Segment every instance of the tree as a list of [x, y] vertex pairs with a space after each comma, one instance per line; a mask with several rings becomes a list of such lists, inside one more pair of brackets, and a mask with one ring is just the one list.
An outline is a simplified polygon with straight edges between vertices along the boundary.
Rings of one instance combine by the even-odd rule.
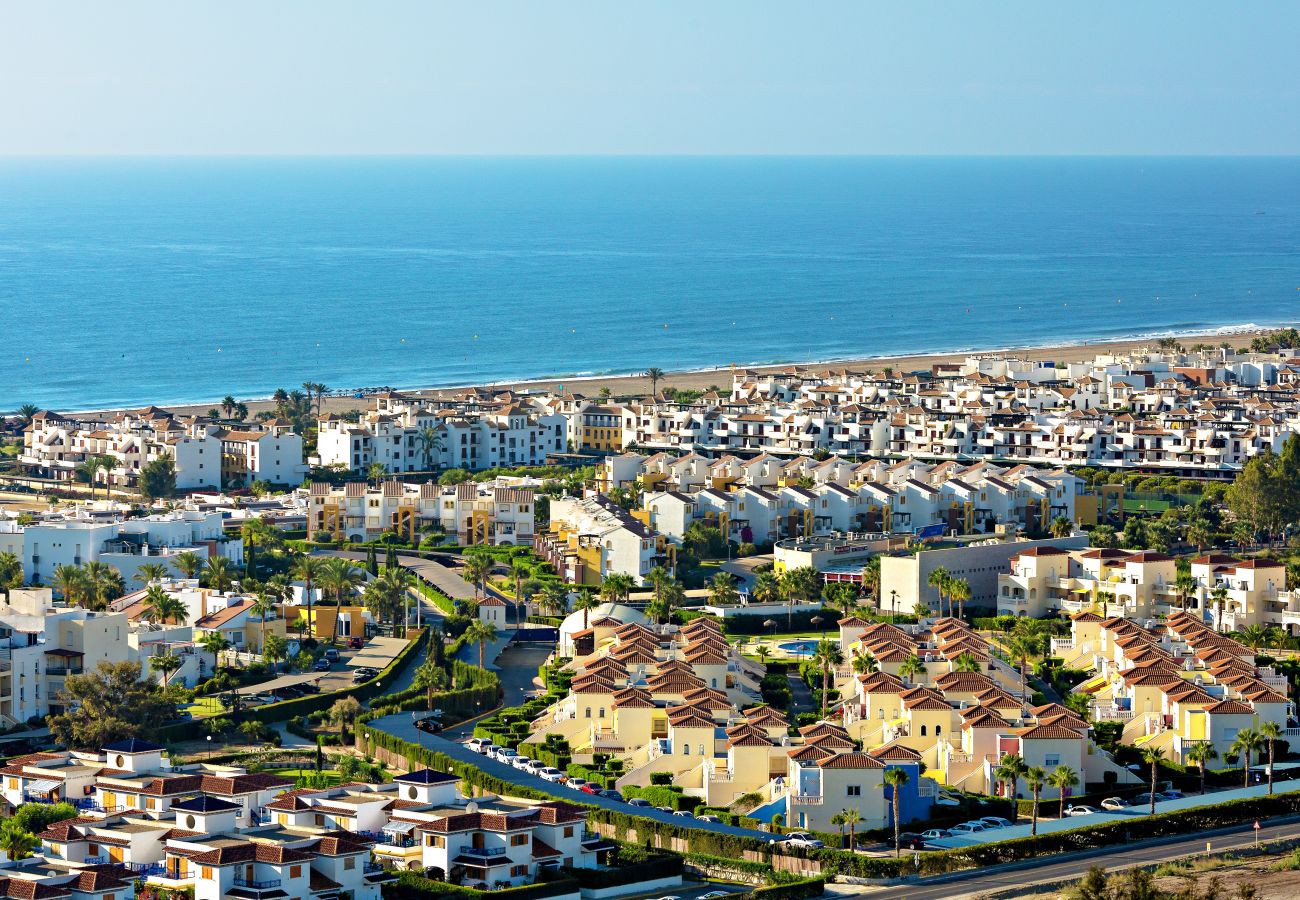
[[1174, 586], [1179, 598], [1179, 608], [1183, 610], [1187, 610], [1187, 599], [1197, 591], [1198, 584], [1195, 578], [1188, 572], [1179, 572], [1176, 576]]
[[387, 473], [387, 468], [384, 463], [376, 461], [369, 464], [367, 468], [367, 479], [374, 482], [377, 486], [381, 482]]
[[1246, 728], [1239, 731], [1229, 749], [1234, 752], [1241, 754], [1243, 761], [1243, 787], [1249, 787], [1249, 775], [1252, 759], [1252, 755], [1263, 748], [1264, 740], [1259, 732], [1251, 728]]
[[818, 643], [814, 658], [822, 674], [822, 692], [821, 715], [825, 718], [827, 709], [831, 678], [835, 670], [843, 661], [843, 656], [837, 642], [827, 640], [823, 640]]
[[1058, 765], [1048, 777], [1048, 783], [1059, 791], [1059, 818], [1064, 818], [1065, 799], [1068, 792], [1073, 788], [1079, 785], [1080, 781], [1079, 775], [1071, 767], [1064, 765]]
[[879, 599], [881, 563], [879, 555], [870, 558], [862, 570], [862, 591], [869, 599], [873, 605], [878, 605]]
[[0, 850], [3, 850], [10, 860], [15, 862], [31, 856], [41, 845], [40, 840], [33, 833], [22, 828], [20, 824], [11, 818], [0, 825]]
[[261, 650], [265, 655], [266, 637], [266, 624], [268, 619], [276, 610], [275, 600], [264, 591], [259, 591], [255, 596], [250, 612], [259, 619], [259, 641]]
[[169, 652], [164, 654], [152, 656], [149, 661], [151, 671], [161, 674], [162, 678], [162, 686], [166, 687], [169, 677], [181, 667], [182, 661], [178, 655]]
[[72, 804], [66, 801], [50, 804], [33, 802], [21, 804], [8, 820], [24, 830], [37, 834], [54, 824], [78, 816], [78, 811]]
[[862, 815], [856, 808], [846, 808], [840, 812], [841, 822], [849, 828], [849, 850], [855, 853], [855, 836], [856, 826], [862, 822]]
[[1042, 788], [1048, 783], [1050, 775], [1042, 768], [1036, 766], [1025, 769], [1024, 780], [1031, 793], [1032, 801], [1031, 836], [1036, 836], [1039, 806]]
[[792, 629], [793, 606], [798, 602], [811, 603], [821, 596], [823, 582], [820, 572], [813, 566], [805, 566], [787, 570], [781, 577], [781, 590], [787, 601], [788, 615], [787, 628]]
[[1259, 650], [1267, 640], [1268, 635], [1266, 629], [1259, 625], [1255, 624], [1251, 624], [1240, 630], [1239, 640], [1253, 650]]
[[305, 555], [298, 558], [293, 565], [292, 570], [296, 577], [304, 582], [305, 587], [304, 594], [306, 602], [306, 618], [314, 633], [316, 627], [312, 616], [314, 597], [314, 585], [323, 573], [323, 560], [309, 555]]
[[825, 584], [823, 595], [826, 603], [832, 607], [838, 606], [842, 607], [845, 617], [849, 615], [859, 596], [857, 587], [850, 582], [838, 581]]
[[1274, 788], [1274, 769], [1275, 743], [1282, 735], [1282, 728], [1276, 721], [1270, 720], [1262, 723], [1259, 729], [1259, 735], [1267, 745], [1268, 757], [1268, 767], [1267, 772], [1268, 794], [1272, 795]]
[[602, 581], [600, 589], [601, 596], [607, 601], [613, 603], [625, 603], [635, 585], [635, 581], [630, 575], [623, 573], [613, 573], [606, 576]]
[[160, 563], [144, 563], [139, 566], [134, 577], [134, 581], [143, 585], [147, 585], [154, 582], [159, 582], [167, 578], [170, 571], [166, 564]]
[[87, 581], [86, 604], [95, 609], [104, 610], [110, 601], [118, 598], [125, 594], [125, 583], [118, 569], [100, 561], [91, 561], [85, 565], [84, 570]]
[[957, 608], [956, 614], [959, 619], [964, 616], [964, 604], [971, 599], [971, 589], [969, 581], [965, 578], [951, 578], [948, 583], [948, 588], [950, 604], [955, 600]]
[[938, 611], [940, 616], [951, 615], [951, 608], [945, 614], [944, 603], [950, 577], [948, 570], [942, 566], [936, 566], [927, 577], [927, 584], [935, 588], [938, 593], [939, 598]]
[[1030, 658], [1042, 655], [1046, 638], [1045, 625], [1041, 620], [1021, 618], [1016, 621], [1013, 632], [1007, 643], [1008, 649], [1018, 660], [1020, 673], [1022, 680], [1022, 698], [1027, 701], [1029, 695], [1028, 662]]
[[439, 453], [444, 449], [442, 439], [437, 429], [432, 426], [426, 426], [417, 433], [417, 438], [424, 461], [424, 467], [426, 471], [432, 471], [434, 454]]
[[1008, 788], [1004, 796], [1012, 800], [1012, 822], [1014, 825], [1018, 818], [1018, 809], [1016, 805], [1018, 780], [1027, 772], [1027, 767], [1022, 757], [1017, 754], [1010, 753], [1003, 756], [993, 775]]
[[237, 401], [233, 396], [229, 394], [225, 396], [221, 402], [221, 408], [225, 415], [228, 417], [232, 416], [237, 406]]
[[1266, 448], [1248, 460], [1226, 491], [1224, 499], [1228, 507], [1240, 520], [1248, 522], [1265, 533], [1270, 539], [1280, 531], [1285, 523], [1295, 521], [1300, 504], [1300, 485], [1293, 480], [1288, 483], [1289, 470], [1295, 467], [1296, 448], [1291, 444], [1298, 436], [1292, 435], [1282, 451], [1291, 461], [1285, 464]]
[[963, 651], [952, 661], [951, 665], [952, 671], [957, 672], [977, 673], [982, 671], [982, 666], [979, 660], [972, 654], [968, 651]]
[[910, 781], [908, 771], [900, 767], [893, 767], [886, 770], [883, 777], [884, 783], [891, 788], [892, 814], [896, 857], [901, 856], [901, 829], [900, 814], [901, 788]]
[[362, 707], [359, 701], [353, 696], [347, 696], [336, 701], [329, 709], [328, 716], [331, 723], [339, 726], [341, 743], [347, 744], [347, 727], [353, 723], [362, 712]]
[[469, 642], [478, 644], [479, 654], [479, 668], [485, 668], [485, 661], [484, 657], [486, 644], [496, 640], [498, 636], [495, 626], [490, 623], [477, 618], [465, 632], [465, 638]]
[[650, 380], [652, 389], [651, 394], [656, 396], [658, 383], [664, 376], [664, 372], [661, 368], [655, 367], [651, 367], [645, 371], [645, 376]]
[[467, 581], [474, 585], [476, 601], [481, 597], [488, 577], [494, 565], [493, 560], [483, 552], [466, 554], [461, 576]]
[[1072, 534], [1074, 529], [1073, 524], [1066, 516], [1057, 516], [1050, 523], [1049, 530], [1051, 537], [1058, 539], [1068, 538]]
[[878, 663], [874, 655], [866, 651], [854, 655], [853, 660], [852, 667], [855, 674], [870, 674], [879, 671]]
[[538, 602], [542, 609], [552, 614], [561, 615], [567, 612], [569, 592], [564, 584], [558, 581], [549, 581], [544, 584], [540, 593]]
[[8, 551], [0, 552], [0, 590], [8, 601], [10, 590], [21, 588], [24, 582], [24, 574], [21, 560], [17, 555]]
[[15, 412], [20, 417], [22, 427], [30, 425], [36, 414], [41, 411], [35, 404], [29, 403], [24, 403], [19, 406]]
[[764, 604], [777, 602], [781, 595], [781, 583], [778, 575], [771, 571], [765, 571], [756, 575], [751, 595], [756, 603]]
[[227, 638], [220, 632], [215, 630], [204, 632], [198, 642], [205, 652], [211, 653], [214, 657], [214, 669], [220, 665], [221, 654], [230, 649], [231, 645]]
[[927, 674], [927, 667], [920, 657], [916, 654], [910, 654], [900, 665], [899, 674], [906, 682], [913, 683], [914, 676], [919, 676], [923, 679]]
[[1159, 768], [1159, 764], [1162, 758], [1159, 748], [1146, 747], [1141, 750], [1141, 758], [1143, 763], [1150, 766], [1150, 814], [1155, 815], [1156, 796]]
[[332, 557], [325, 560], [317, 577], [317, 581], [322, 591], [333, 592], [336, 609], [330, 636], [330, 643], [333, 644], [337, 638], [338, 622], [342, 612], [344, 594], [351, 594], [362, 581], [361, 573], [352, 566], [350, 562], [340, 557]]
[[174, 460], [168, 455], [163, 455], [144, 466], [140, 471], [138, 482], [140, 493], [148, 500], [169, 499], [176, 495], [176, 472]]
[[65, 708], [65, 712], [48, 717], [47, 722], [55, 742], [72, 747], [104, 747], [119, 740], [149, 734], [163, 724], [176, 718], [178, 695], [172, 687], [164, 689], [150, 680], [142, 680], [140, 664], [132, 662], [100, 662], [94, 671], [84, 674], [67, 676], [64, 689], [56, 694], [57, 702]]
[[184, 551], [174, 558], [173, 563], [186, 579], [192, 580], [196, 578], [203, 567], [204, 563], [203, 557], [192, 551]]
[[734, 579], [728, 572], [718, 572], [714, 576], [709, 586], [709, 594], [710, 602], [716, 605], [725, 606], [737, 603], [739, 599], [739, 593], [736, 588]]
[[369, 575], [373, 577], [378, 576], [379, 572], [376, 551], [373, 543], [368, 546], [367, 551], [366, 569]]
[[144, 601], [145, 605], [143, 617], [152, 622], [159, 623], [170, 621], [174, 624], [184, 624], [189, 616], [188, 606], [178, 597], [165, 591], [158, 584], [151, 584], [146, 591]]
[[1215, 533], [1211, 523], [1199, 518], [1189, 523], [1186, 535], [1186, 540], [1197, 548], [1197, 552], [1202, 553], [1205, 547], [1213, 542]]
[[586, 630], [589, 626], [589, 612], [600, 606], [600, 602], [594, 593], [589, 590], [584, 589], [580, 589], [573, 605], [575, 610], [581, 610], [583, 613], [583, 629]]
[[235, 584], [229, 558], [222, 556], [208, 557], [204, 570], [204, 574], [208, 587], [215, 591], [224, 592], [231, 590]]
[[56, 566], [52, 574], [52, 584], [69, 604], [84, 604], [90, 592], [90, 584], [85, 570], [78, 566], [70, 564], [61, 564]]
[[288, 645], [286, 639], [278, 634], [273, 633], [264, 637], [261, 652], [262, 659], [271, 664], [273, 671], [278, 667], [278, 663], [287, 658]]
[[1106, 549], [1112, 549], [1118, 546], [1118, 540], [1114, 527], [1103, 524], [1095, 526], [1090, 533], [1090, 542], [1094, 547]]
[[435, 656], [429, 655], [416, 671], [413, 684], [417, 689], [423, 689], [426, 693], [426, 706], [431, 713], [434, 708], [434, 694], [447, 690], [450, 680], [446, 669], [439, 665]]
[[1098, 866], [1090, 866], [1080, 881], [1075, 884], [1066, 895], [1071, 900], [1115, 900], [1115, 896], [1110, 887], [1109, 880], [1104, 869]]
[[1225, 607], [1226, 607], [1229, 594], [1227, 587], [1223, 585], [1219, 585], [1211, 591], [1210, 599], [1216, 610], [1216, 630], [1222, 632], [1222, 618]]
[[1209, 741], [1194, 743], [1185, 753], [1186, 759], [1198, 767], [1200, 779], [1200, 793], [1204, 795], [1206, 788], [1206, 778], [1208, 762], [1218, 757], [1218, 753]]

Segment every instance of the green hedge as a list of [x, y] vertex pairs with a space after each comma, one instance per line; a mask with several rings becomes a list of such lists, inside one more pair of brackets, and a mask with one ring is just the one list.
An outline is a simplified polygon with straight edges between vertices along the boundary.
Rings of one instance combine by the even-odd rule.
[[630, 862], [620, 859], [615, 867], [603, 869], [565, 869], [564, 873], [578, 882], [583, 889], [598, 889], [630, 885], [651, 880], [682, 875], [685, 860], [680, 855], [662, 853], [649, 855], [644, 861]]
[[501, 896], [514, 900], [538, 900], [578, 892], [579, 884], [575, 879], [567, 877], [549, 877], [537, 883], [515, 887], [483, 890], [459, 886], [428, 878], [411, 871], [400, 871], [398, 881], [382, 885], [382, 896], [387, 900], [484, 900], [489, 896]]
[[826, 880], [822, 878], [809, 879], [786, 883], [776, 884], [755, 889], [748, 895], [755, 900], [805, 900], [809, 898], [821, 897], [825, 892]]

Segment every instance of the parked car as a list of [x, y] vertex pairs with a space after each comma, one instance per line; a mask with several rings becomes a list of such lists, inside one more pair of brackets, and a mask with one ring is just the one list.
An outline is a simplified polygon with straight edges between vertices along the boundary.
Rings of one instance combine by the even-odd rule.
[[678, 810], [673, 812], [673, 815], [677, 817], [688, 818], [694, 819], [695, 817], [692, 811], [686, 810]]
[[955, 835], [969, 835], [989, 830], [988, 826], [981, 822], [977, 821], [970, 821], [953, 826], [950, 830]]
[[1114, 797], [1104, 799], [1101, 803], [1101, 809], [1108, 811], [1119, 811], [1128, 808], [1129, 804], [1121, 798]]
[[[697, 900], [720, 900], [720, 898], [728, 897], [728, 892], [714, 890], [701, 895]], [[705, 817], [699, 817], [702, 819]]]
[[946, 806], [960, 806], [962, 803], [962, 799], [946, 791], [939, 791], [934, 801], [935, 805]]
[[617, 790], [608, 789], [600, 792], [600, 796], [618, 802], [624, 802], [624, 796]]
[[600, 795], [603, 790], [593, 783], [589, 782], [581, 786], [580, 790], [585, 793], [592, 795]]
[[319, 685], [313, 682], [302, 682], [298, 684], [298, 688], [305, 693], [316, 694], [320, 692], [320, 688]]
[[825, 846], [823, 842], [807, 833], [799, 832], [788, 834], [784, 841], [788, 846], [804, 849], [821, 849]]
[[984, 824], [989, 828], [996, 828], [1009, 827], [1012, 823], [1004, 818], [993, 816], [983, 817], [977, 821]]
[[1065, 808], [1065, 816], [1069, 817], [1080, 816], [1085, 816], [1094, 814], [1099, 811], [1094, 807], [1086, 805], [1076, 805]]
[[417, 721], [415, 726], [417, 729], [427, 733], [434, 734], [441, 732], [443, 730], [443, 726], [435, 717], [427, 716]]
[[[700, 816], [696, 817], [698, 822], [720, 823], [722, 821], [718, 816], [710, 814]], [[724, 897], [725, 893], [723, 893]]]
[[516, 756], [511, 762], [512, 766], [517, 769], [524, 770], [532, 762], [530, 758], [523, 756]]
[[588, 782], [584, 779], [576, 777], [570, 777], [565, 783], [567, 787], [576, 790], [581, 790]]
[[513, 761], [518, 757], [518, 752], [510, 748], [501, 748], [496, 753], [496, 759], [499, 761], [508, 765], [513, 765]]
[[1158, 799], [1172, 800], [1181, 799], [1185, 796], [1182, 791], [1175, 789], [1170, 789], [1159, 792]]
[[490, 742], [486, 739], [482, 738], [472, 738], [465, 743], [466, 748], [476, 753], [483, 753]]
[[[1137, 795], [1134, 799], [1134, 805], [1141, 806], [1150, 804], [1152, 800], [1152, 794], [1148, 792]], [[1157, 803], [1165, 799], [1161, 794], [1157, 793], [1153, 797]]]
[[481, 751], [482, 754], [491, 758], [495, 758], [496, 754], [501, 748], [494, 744], [495, 743], [487, 742]]
[[364, 646], [364, 642], [362, 638], [358, 637], [352, 637], [349, 641], [348, 645], [350, 649], [362, 649]]
[[946, 829], [932, 829], [922, 833], [921, 837], [927, 841], [931, 841], [951, 837], [953, 833]]
[[522, 769], [529, 774], [536, 775], [540, 775], [547, 767], [539, 761], [535, 760], [531, 760]]
[[647, 808], [651, 807], [651, 803], [643, 798], [634, 798], [628, 801], [628, 804], [633, 807], [643, 808]]
[[374, 678], [374, 673], [365, 669], [358, 669], [353, 672], [352, 680], [354, 684], [359, 684]]
[[331, 668], [331, 663], [326, 659], [322, 658], [315, 661], [313, 665], [313, 670], [319, 672], [328, 672]]
[[329, 648], [324, 651], [323, 657], [331, 662], [336, 662], [340, 659], [340, 655], [337, 649]]
[[537, 773], [542, 780], [553, 783], [560, 783], [564, 777], [564, 774], [554, 767], [547, 766], [540, 769]]

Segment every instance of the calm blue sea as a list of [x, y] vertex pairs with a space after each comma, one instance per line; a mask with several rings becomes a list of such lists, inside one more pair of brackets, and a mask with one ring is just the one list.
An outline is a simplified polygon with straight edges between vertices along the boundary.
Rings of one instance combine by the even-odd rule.
[[312, 379], [334, 387], [446, 385], [524, 377], [604, 373], [1034, 344], [1300, 320], [1300, 159], [416, 158], [362, 159], [5, 160], [0, 169], [0, 410], [28, 401], [53, 408], [212, 400], [224, 395], [259, 396]]

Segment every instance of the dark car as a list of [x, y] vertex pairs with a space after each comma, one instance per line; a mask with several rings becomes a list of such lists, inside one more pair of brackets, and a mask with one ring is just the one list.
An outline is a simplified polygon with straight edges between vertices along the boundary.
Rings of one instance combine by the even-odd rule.
[[354, 637], [349, 640], [348, 646], [352, 649], [362, 649], [364, 645], [364, 641], [359, 637]]
[[321, 658], [316, 661], [313, 666], [313, 669], [318, 672], [330, 672], [331, 664], [328, 659]]
[[297, 688], [304, 693], [315, 694], [320, 693], [320, 687], [313, 682], [302, 682], [297, 685]]
[[611, 790], [605, 790], [600, 793], [600, 796], [618, 802], [624, 802], [624, 797], [619, 791], [610, 789]]
[[420, 730], [432, 734], [440, 733], [443, 729], [443, 725], [438, 721], [436, 717], [428, 716], [416, 722], [415, 727]]

